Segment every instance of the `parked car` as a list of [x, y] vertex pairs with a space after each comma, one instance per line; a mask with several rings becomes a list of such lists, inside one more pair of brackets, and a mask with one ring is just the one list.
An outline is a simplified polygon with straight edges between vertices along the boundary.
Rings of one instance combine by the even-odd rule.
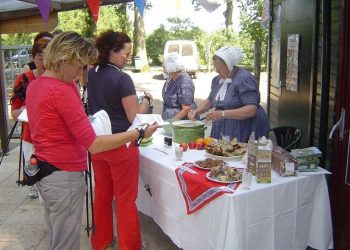
[[169, 53], [175, 52], [179, 54], [182, 58], [185, 65], [186, 71], [194, 78], [196, 78], [196, 75], [199, 69], [199, 65], [198, 52], [197, 47], [194, 41], [188, 40], [171, 40], [166, 42], [163, 57], [164, 55], [164, 59]]
[[12, 60], [16, 62], [21, 61], [22, 63], [25, 62], [30, 61], [31, 57], [31, 55], [26, 49], [22, 49], [18, 51], [17, 54], [13, 55], [11, 58]]

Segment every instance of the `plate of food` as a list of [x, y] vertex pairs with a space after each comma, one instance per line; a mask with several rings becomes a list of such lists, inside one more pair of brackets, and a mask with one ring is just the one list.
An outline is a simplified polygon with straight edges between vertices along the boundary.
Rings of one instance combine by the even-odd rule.
[[241, 143], [236, 140], [238, 139], [234, 139], [230, 141], [224, 140], [217, 140], [213, 141], [206, 145], [206, 147], [205, 147], [207, 155], [213, 158], [225, 160], [234, 159], [238, 159], [242, 158], [245, 154], [247, 150], [247, 143]]
[[194, 166], [200, 169], [209, 170], [210, 170], [214, 167], [222, 166], [226, 165], [226, 162], [222, 161], [224, 160], [208, 158], [204, 160], [195, 161]]
[[214, 182], [226, 184], [240, 182], [242, 181], [242, 170], [237, 168], [226, 166], [222, 166], [220, 167], [216, 167], [212, 168], [209, 173], [208, 171], [206, 174], [206, 178]]

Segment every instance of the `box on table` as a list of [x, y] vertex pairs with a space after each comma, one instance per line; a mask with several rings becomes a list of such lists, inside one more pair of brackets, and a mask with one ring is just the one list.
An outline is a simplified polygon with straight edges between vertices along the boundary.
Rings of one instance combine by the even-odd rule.
[[271, 170], [272, 172], [271, 163], [271, 155], [272, 151], [270, 147], [269, 148], [268, 143], [264, 144], [262, 144], [258, 143], [257, 147], [256, 164], [256, 181], [259, 183], [270, 183], [271, 181]]
[[306, 148], [298, 149], [292, 149], [291, 154], [297, 159], [298, 163], [298, 170], [301, 172], [313, 171], [317, 171], [318, 170], [319, 158], [317, 158], [322, 156], [322, 152], [316, 147], [310, 147]]
[[296, 176], [298, 168], [298, 162], [296, 158], [287, 151], [284, 149], [276, 145], [273, 146], [272, 157], [272, 168], [281, 176]]

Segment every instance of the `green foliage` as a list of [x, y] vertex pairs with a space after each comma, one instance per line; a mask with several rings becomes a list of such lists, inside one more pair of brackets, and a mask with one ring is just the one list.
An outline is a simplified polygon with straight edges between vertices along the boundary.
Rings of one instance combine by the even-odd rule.
[[[132, 34], [131, 29], [132, 25], [125, 15], [124, 7], [120, 5], [111, 5], [107, 6], [101, 6], [100, 8], [99, 19], [97, 23], [96, 30], [96, 35], [104, 31], [109, 29], [118, 30], [126, 30], [130, 36]], [[80, 9], [82, 10], [77, 10], [62, 12], [59, 13], [59, 24], [56, 28], [65, 31], [74, 31], [79, 33], [86, 37], [92, 37], [91, 30], [92, 21], [90, 17], [87, 9]]]
[[245, 55], [244, 64], [253, 64], [254, 56], [254, 51], [253, 47], [254, 45], [254, 41], [259, 41], [261, 44], [261, 63], [264, 64], [266, 63], [266, 49], [267, 43], [268, 31], [261, 26], [261, 21], [263, 2], [262, 0], [237, 0], [241, 11], [241, 24], [242, 28], [240, 34], [241, 39], [241, 43], [245, 45], [241, 47], [243, 48]]
[[5, 35], [1, 35], [1, 41], [2, 45], [32, 45], [32, 43], [36, 34], [37, 33], [20, 33], [16, 34], [13, 34], [9, 35], [3, 34]]

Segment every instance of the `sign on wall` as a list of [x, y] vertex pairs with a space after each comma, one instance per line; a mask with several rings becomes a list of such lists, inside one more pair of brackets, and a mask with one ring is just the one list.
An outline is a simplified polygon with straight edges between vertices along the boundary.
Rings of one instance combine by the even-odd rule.
[[287, 51], [287, 56], [286, 77], [286, 89], [291, 91], [298, 92], [298, 75], [299, 69], [298, 71], [299, 65], [299, 50], [300, 38], [300, 34], [289, 34], [288, 36]]

